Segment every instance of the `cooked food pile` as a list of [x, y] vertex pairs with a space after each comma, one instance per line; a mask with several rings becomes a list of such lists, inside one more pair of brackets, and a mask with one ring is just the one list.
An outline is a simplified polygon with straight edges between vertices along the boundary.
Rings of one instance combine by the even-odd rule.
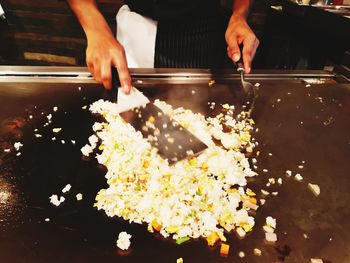
[[140, 132], [135, 130], [130, 124], [126, 123], [116, 111], [116, 104], [101, 99], [90, 106], [90, 112], [104, 116], [105, 122], [97, 122], [92, 126], [96, 134], [91, 136], [87, 145], [82, 148], [83, 155], [90, 155], [100, 142], [96, 155], [97, 161], [107, 167], [108, 171], [105, 176], [107, 180], [109, 187], [98, 192], [95, 206], [99, 209], [103, 209], [109, 217], [117, 216], [134, 223], [146, 223], [150, 232], [156, 231], [165, 237], [171, 236], [178, 245], [192, 238], [205, 238], [210, 246], [214, 245], [218, 240], [226, 241], [225, 231], [229, 232], [235, 229], [242, 237], [254, 227], [254, 219], [249, 212], [258, 208], [254, 192], [247, 187], [247, 178], [257, 175], [251, 168], [245, 153], [253, 150], [254, 144], [251, 134], [254, 122], [246, 117], [244, 111], [240, 115], [240, 121], [233, 118], [234, 107], [226, 104], [221, 106], [222, 113], [214, 118], [206, 118], [202, 115], [183, 108], [172, 109], [172, 106], [160, 101], [154, 102], [157, 106], [207, 144], [208, 148], [198, 156], [178, 162], [172, 166], [157, 154], [157, 149], [153, 148]]

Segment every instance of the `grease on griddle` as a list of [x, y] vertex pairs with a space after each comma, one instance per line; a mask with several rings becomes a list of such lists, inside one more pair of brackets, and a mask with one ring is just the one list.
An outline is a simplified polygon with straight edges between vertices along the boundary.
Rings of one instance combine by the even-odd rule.
[[287, 257], [289, 256], [292, 251], [293, 250], [289, 247], [291, 246], [285, 245], [277, 245], [275, 248], [275, 249], [278, 254], [278, 258], [280, 261], [284, 261], [286, 258]]

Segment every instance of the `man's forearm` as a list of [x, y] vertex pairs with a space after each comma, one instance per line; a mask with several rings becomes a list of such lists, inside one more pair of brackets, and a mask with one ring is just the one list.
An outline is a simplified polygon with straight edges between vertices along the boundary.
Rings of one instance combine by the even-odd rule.
[[76, 15], [88, 39], [90, 35], [95, 33], [102, 32], [109, 32], [112, 34], [108, 24], [99, 10], [95, 1], [93, 0], [67, 0], [71, 8]]
[[232, 13], [235, 16], [244, 17], [242, 18], [247, 18], [251, 4], [253, 3], [253, 0], [233, 0]]

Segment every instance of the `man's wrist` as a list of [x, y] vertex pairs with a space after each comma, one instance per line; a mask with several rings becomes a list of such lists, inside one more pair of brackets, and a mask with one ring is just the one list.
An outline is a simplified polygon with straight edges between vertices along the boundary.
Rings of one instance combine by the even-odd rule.
[[242, 20], [246, 21], [247, 19], [247, 15], [245, 13], [239, 12], [233, 12], [231, 16], [233, 18], [231, 19], [238, 20]]
[[232, 16], [236, 18], [236, 19], [247, 20], [247, 19], [249, 12], [250, 7], [253, 1], [254, 0], [235, 0], [234, 2], [233, 0], [232, 12]]

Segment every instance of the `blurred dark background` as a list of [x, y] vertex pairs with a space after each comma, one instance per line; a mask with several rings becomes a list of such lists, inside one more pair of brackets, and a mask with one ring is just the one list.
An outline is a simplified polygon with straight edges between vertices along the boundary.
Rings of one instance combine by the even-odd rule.
[[[287, 0], [255, 0], [249, 19], [249, 23], [261, 42], [254, 64], [254, 68], [265, 69], [319, 69], [335, 67], [340, 70], [348, 70], [350, 66], [350, 9], [345, 9], [341, 12], [334, 10], [297, 4]], [[85, 65], [85, 56], [86, 40], [80, 25], [64, 0], [5, 0], [0, 2], [5, 12], [6, 19], [0, 19], [0, 65]], [[115, 32], [115, 16], [123, 1], [117, 0], [99, 0], [99, 6], [111, 27]], [[223, 5], [230, 5], [228, 1], [222, 0]]]

